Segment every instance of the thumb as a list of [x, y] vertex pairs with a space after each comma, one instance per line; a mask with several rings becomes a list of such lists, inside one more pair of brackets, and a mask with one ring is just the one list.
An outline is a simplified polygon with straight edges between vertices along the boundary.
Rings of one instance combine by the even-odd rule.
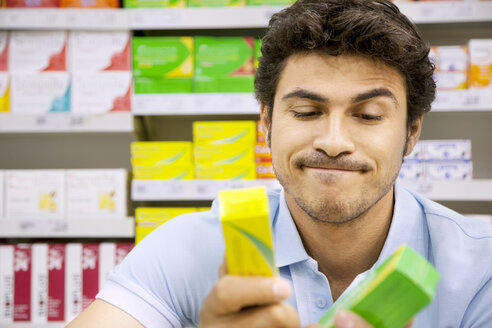
[[372, 326], [359, 316], [356, 314], [352, 312], [344, 310], [340, 310], [335, 316], [334, 322], [335, 324], [335, 328], [372, 328]]

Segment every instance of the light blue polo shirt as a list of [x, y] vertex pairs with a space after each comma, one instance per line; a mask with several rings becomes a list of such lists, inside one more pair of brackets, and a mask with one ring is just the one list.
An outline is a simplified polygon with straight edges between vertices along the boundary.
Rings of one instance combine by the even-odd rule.
[[[111, 274], [97, 297], [118, 307], [128, 313], [146, 327], [173, 327], [198, 326], [201, 303], [218, 279], [218, 271], [224, 255], [224, 245], [217, 205], [215, 201], [210, 211], [183, 215], [168, 222], [157, 229], [141, 242]], [[404, 243], [411, 247], [430, 261], [441, 274], [436, 296], [433, 302], [416, 316], [413, 327], [423, 328], [492, 327], [492, 226], [487, 223], [467, 218], [421, 196], [395, 185], [395, 208], [390, 230], [379, 258], [374, 267], [378, 265]], [[306, 252], [285, 201], [284, 192], [280, 190], [268, 193], [274, 237], [276, 259], [281, 275], [292, 283], [293, 293], [288, 302], [297, 309], [303, 325], [316, 322], [333, 304], [329, 283], [325, 276], [318, 271], [316, 262]], [[357, 276], [347, 290], [356, 285], [368, 272], [364, 272]]]

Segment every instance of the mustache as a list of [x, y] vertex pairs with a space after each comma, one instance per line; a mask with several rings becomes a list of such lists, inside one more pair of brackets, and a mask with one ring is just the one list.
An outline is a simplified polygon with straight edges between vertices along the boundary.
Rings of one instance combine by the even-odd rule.
[[368, 171], [373, 168], [367, 163], [350, 158], [345, 155], [341, 155], [334, 157], [329, 156], [320, 152], [311, 154], [307, 155], [302, 155], [294, 160], [294, 164], [299, 168], [305, 167], [328, 168], [346, 170], [362, 171], [364, 172]]

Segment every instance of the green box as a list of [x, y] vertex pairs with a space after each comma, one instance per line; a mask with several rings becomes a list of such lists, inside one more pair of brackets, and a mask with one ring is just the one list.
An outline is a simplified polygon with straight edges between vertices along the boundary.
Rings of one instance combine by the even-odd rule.
[[123, 7], [126, 8], [156, 8], [177, 7], [186, 7], [187, 5], [187, 1], [185, 0], [123, 0]]
[[254, 38], [250, 37], [195, 37], [195, 59], [194, 92], [252, 92], [254, 80]]
[[168, 79], [162, 78], [140, 77], [134, 77], [134, 90], [135, 94], [153, 94], [176, 93], [191, 93], [193, 90], [193, 80], [190, 78], [176, 78]]
[[269, 5], [287, 5], [291, 4], [295, 2], [295, 0], [247, 0], [247, 5], [250, 6]]
[[440, 275], [428, 261], [410, 248], [404, 245], [400, 247], [397, 251], [378, 267], [369, 273], [366, 278], [346, 294], [319, 320], [319, 324], [329, 328], [334, 327], [333, 322], [335, 313], [342, 309], [347, 309], [361, 316], [376, 328], [401, 328], [418, 312], [431, 302], [435, 295], [435, 291]]
[[255, 72], [258, 67], [259, 63], [259, 60], [258, 60], [262, 55], [261, 50], [262, 40], [260, 39], [255, 39], [255, 46], [254, 50], [255, 54], [254, 58], [254, 62]]
[[133, 37], [133, 73], [135, 77], [174, 78], [191, 78], [193, 75], [194, 53], [194, 43], [192, 37]]
[[189, 0], [188, 2], [188, 6], [191, 7], [210, 7], [229, 6], [246, 6], [247, 4], [247, 0]]

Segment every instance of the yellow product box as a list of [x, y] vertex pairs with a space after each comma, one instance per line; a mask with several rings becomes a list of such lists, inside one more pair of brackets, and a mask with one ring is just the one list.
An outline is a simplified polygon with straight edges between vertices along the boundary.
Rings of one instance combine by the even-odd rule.
[[196, 166], [196, 179], [208, 180], [209, 179], [256, 179], [256, 169], [254, 163], [253, 165], [243, 166], [235, 166], [231, 165], [227, 166], [224, 165], [220, 166]]
[[133, 178], [137, 180], [175, 180], [194, 179], [195, 177], [194, 167], [191, 163], [190, 165], [176, 165], [154, 166], [133, 166]]
[[256, 125], [255, 121], [197, 121], [193, 123], [193, 140], [195, 145], [202, 146], [216, 146], [220, 145], [222, 146], [231, 145], [235, 146], [239, 144], [249, 144], [253, 147], [256, 140]]
[[192, 143], [187, 141], [178, 141], [174, 142], [133, 142], [131, 145], [131, 149], [132, 165], [168, 165], [172, 164], [175, 165], [190, 164], [193, 162], [192, 149]]
[[239, 166], [250, 165], [255, 162], [255, 153], [253, 145], [238, 144], [234, 147], [217, 145], [218, 146], [202, 146], [196, 145], [194, 148], [195, 165], [202, 165], [206, 166], [211, 165], [230, 165]]
[[273, 242], [269, 216], [269, 206], [267, 193], [265, 187], [248, 188], [222, 191], [219, 194], [219, 211], [221, 219], [224, 236], [226, 252], [226, 257], [229, 274], [235, 275], [256, 276], [274, 276], [278, 275], [278, 270], [275, 263]]
[[9, 83], [9, 75], [6, 73], [0, 72], [0, 112], [9, 112], [9, 88], [10, 90]]
[[471, 72], [471, 84], [470, 82], [472, 88], [488, 88], [492, 87], [492, 39], [473, 39], [469, 41], [470, 58]]
[[142, 239], [159, 226], [173, 218], [186, 213], [195, 212], [200, 211], [194, 207], [140, 207], [136, 208], [135, 217], [136, 226], [135, 227], [135, 243], [139, 243]]

